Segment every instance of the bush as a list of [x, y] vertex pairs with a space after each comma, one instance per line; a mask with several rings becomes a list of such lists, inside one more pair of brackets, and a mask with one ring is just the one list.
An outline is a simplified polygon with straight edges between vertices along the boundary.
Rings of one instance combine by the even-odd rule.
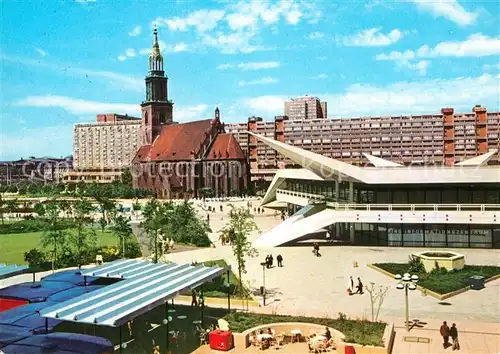
[[135, 237], [133, 240], [125, 243], [125, 257], [128, 258], [137, 258], [142, 256], [142, 252], [141, 251], [140, 246], [136, 240], [135, 241]]
[[96, 248], [95, 254], [101, 254], [103, 258], [103, 262], [108, 262], [113, 261], [120, 258], [120, 254], [119, 250], [117, 246], [103, 246], [97, 249]]
[[424, 273], [426, 272], [425, 267], [421, 260], [419, 256], [414, 255], [410, 255], [409, 258], [408, 267], [408, 272], [411, 273]]
[[[0, 234], [6, 234], [23, 233], [32, 232], [45, 231], [45, 224], [42, 220], [38, 219], [33, 219], [29, 220], [22, 220], [11, 223], [7, 223], [2, 225], [0, 223]], [[60, 225], [59, 229], [61, 230], [71, 228], [75, 225], [71, 220], [63, 220]]]
[[24, 253], [24, 260], [28, 263], [29, 267], [35, 270], [40, 270], [45, 269], [48, 263], [50, 269], [50, 262], [47, 262], [47, 259], [45, 253], [36, 248], [34, 248], [29, 251]]
[[364, 345], [370, 345], [379, 346], [383, 345], [383, 335], [386, 325], [385, 323], [364, 321], [349, 319], [344, 317], [337, 319], [308, 317], [302, 316], [272, 315], [252, 313], [233, 312], [223, 317], [228, 321], [232, 331], [240, 333], [253, 327], [274, 323], [293, 322], [308, 323], [317, 324], [330, 327], [338, 330], [345, 335], [345, 341], [349, 343], [354, 343]]
[[140, 211], [141, 209], [142, 208], [140, 203], [134, 203], [132, 206], [132, 210], [136, 211]]

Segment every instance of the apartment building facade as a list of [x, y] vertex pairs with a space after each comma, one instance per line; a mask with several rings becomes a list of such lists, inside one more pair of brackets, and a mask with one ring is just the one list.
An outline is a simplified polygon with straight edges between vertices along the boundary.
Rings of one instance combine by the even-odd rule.
[[327, 118], [327, 102], [321, 102], [319, 98], [312, 96], [306, 95], [301, 97], [293, 98], [284, 102], [284, 110], [285, 114], [288, 118], [292, 120], [299, 119], [306, 119]]
[[[355, 165], [362, 166], [370, 164], [363, 153], [406, 165], [415, 164], [451, 165], [455, 163], [487, 152], [491, 149], [500, 149], [500, 112], [488, 112], [485, 107], [475, 106], [471, 113], [455, 113], [453, 108], [443, 108], [440, 114], [407, 116], [313, 119], [291, 119], [286, 116], [276, 116], [274, 121], [265, 121], [260, 118], [250, 117], [247, 124], [228, 125], [228, 131], [234, 134], [249, 157], [252, 180], [271, 180], [278, 168], [291, 167], [294, 163], [286, 159], [244, 132], [248, 131], [336, 159]], [[492, 164], [500, 164], [500, 158], [497, 153], [488, 163]]]
[[123, 170], [130, 167], [134, 156], [140, 146], [141, 136], [141, 122], [140, 118], [119, 115], [117, 114], [99, 114], [96, 118], [96, 123], [74, 124], [73, 152], [73, 170], [65, 172], [63, 178], [64, 182], [77, 182], [81, 181], [88, 182], [108, 183], [113, 181], [119, 179]]

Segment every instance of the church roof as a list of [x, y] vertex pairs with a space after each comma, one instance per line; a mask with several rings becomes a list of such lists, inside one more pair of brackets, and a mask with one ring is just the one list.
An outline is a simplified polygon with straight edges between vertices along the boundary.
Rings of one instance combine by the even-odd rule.
[[198, 154], [201, 144], [205, 141], [206, 135], [210, 133], [211, 125], [211, 119], [202, 120], [178, 124], [163, 126], [159, 135], [151, 145], [142, 146], [138, 151], [134, 160], [138, 162], [159, 161], [176, 161], [189, 160]]
[[226, 159], [244, 159], [245, 155], [239, 144], [232, 134], [218, 134], [215, 141], [212, 146], [207, 156], [207, 160]]

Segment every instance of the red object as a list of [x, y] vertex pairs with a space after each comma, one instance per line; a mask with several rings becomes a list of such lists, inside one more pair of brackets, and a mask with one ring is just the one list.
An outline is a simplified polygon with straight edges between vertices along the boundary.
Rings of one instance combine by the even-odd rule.
[[209, 333], [209, 344], [211, 349], [223, 351], [227, 351], [233, 348], [233, 336], [231, 331], [223, 331], [218, 329]]
[[355, 350], [354, 346], [345, 346], [345, 354], [355, 354]]
[[29, 301], [24, 300], [10, 299], [4, 298], [0, 298], [0, 313], [11, 309], [20, 306], [25, 305], [29, 303]]

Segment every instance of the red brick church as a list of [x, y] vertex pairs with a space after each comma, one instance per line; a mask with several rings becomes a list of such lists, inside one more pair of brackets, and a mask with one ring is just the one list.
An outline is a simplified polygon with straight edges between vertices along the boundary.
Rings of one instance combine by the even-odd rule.
[[201, 197], [200, 190], [204, 188], [212, 189], [216, 196], [227, 196], [241, 193], [247, 188], [248, 178], [248, 167], [247, 158], [233, 135], [225, 133], [224, 126], [220, 119], [220, 110], [216, 108], [213, 118], [178, 124], [173, 121], [173, 102], [168, 99], [168, 78], [163, 71], [163, 58], [158, 44], [157, 33], [155, 28], [153, 46], [149, 59], [149, 72], [146, 78], [146, 100], [142, 103], [141, 132], [142, 145], [137, 152], [132, 162], [133, 187], [152, 190], [158, 198], [172, 199], [176, 198]]

